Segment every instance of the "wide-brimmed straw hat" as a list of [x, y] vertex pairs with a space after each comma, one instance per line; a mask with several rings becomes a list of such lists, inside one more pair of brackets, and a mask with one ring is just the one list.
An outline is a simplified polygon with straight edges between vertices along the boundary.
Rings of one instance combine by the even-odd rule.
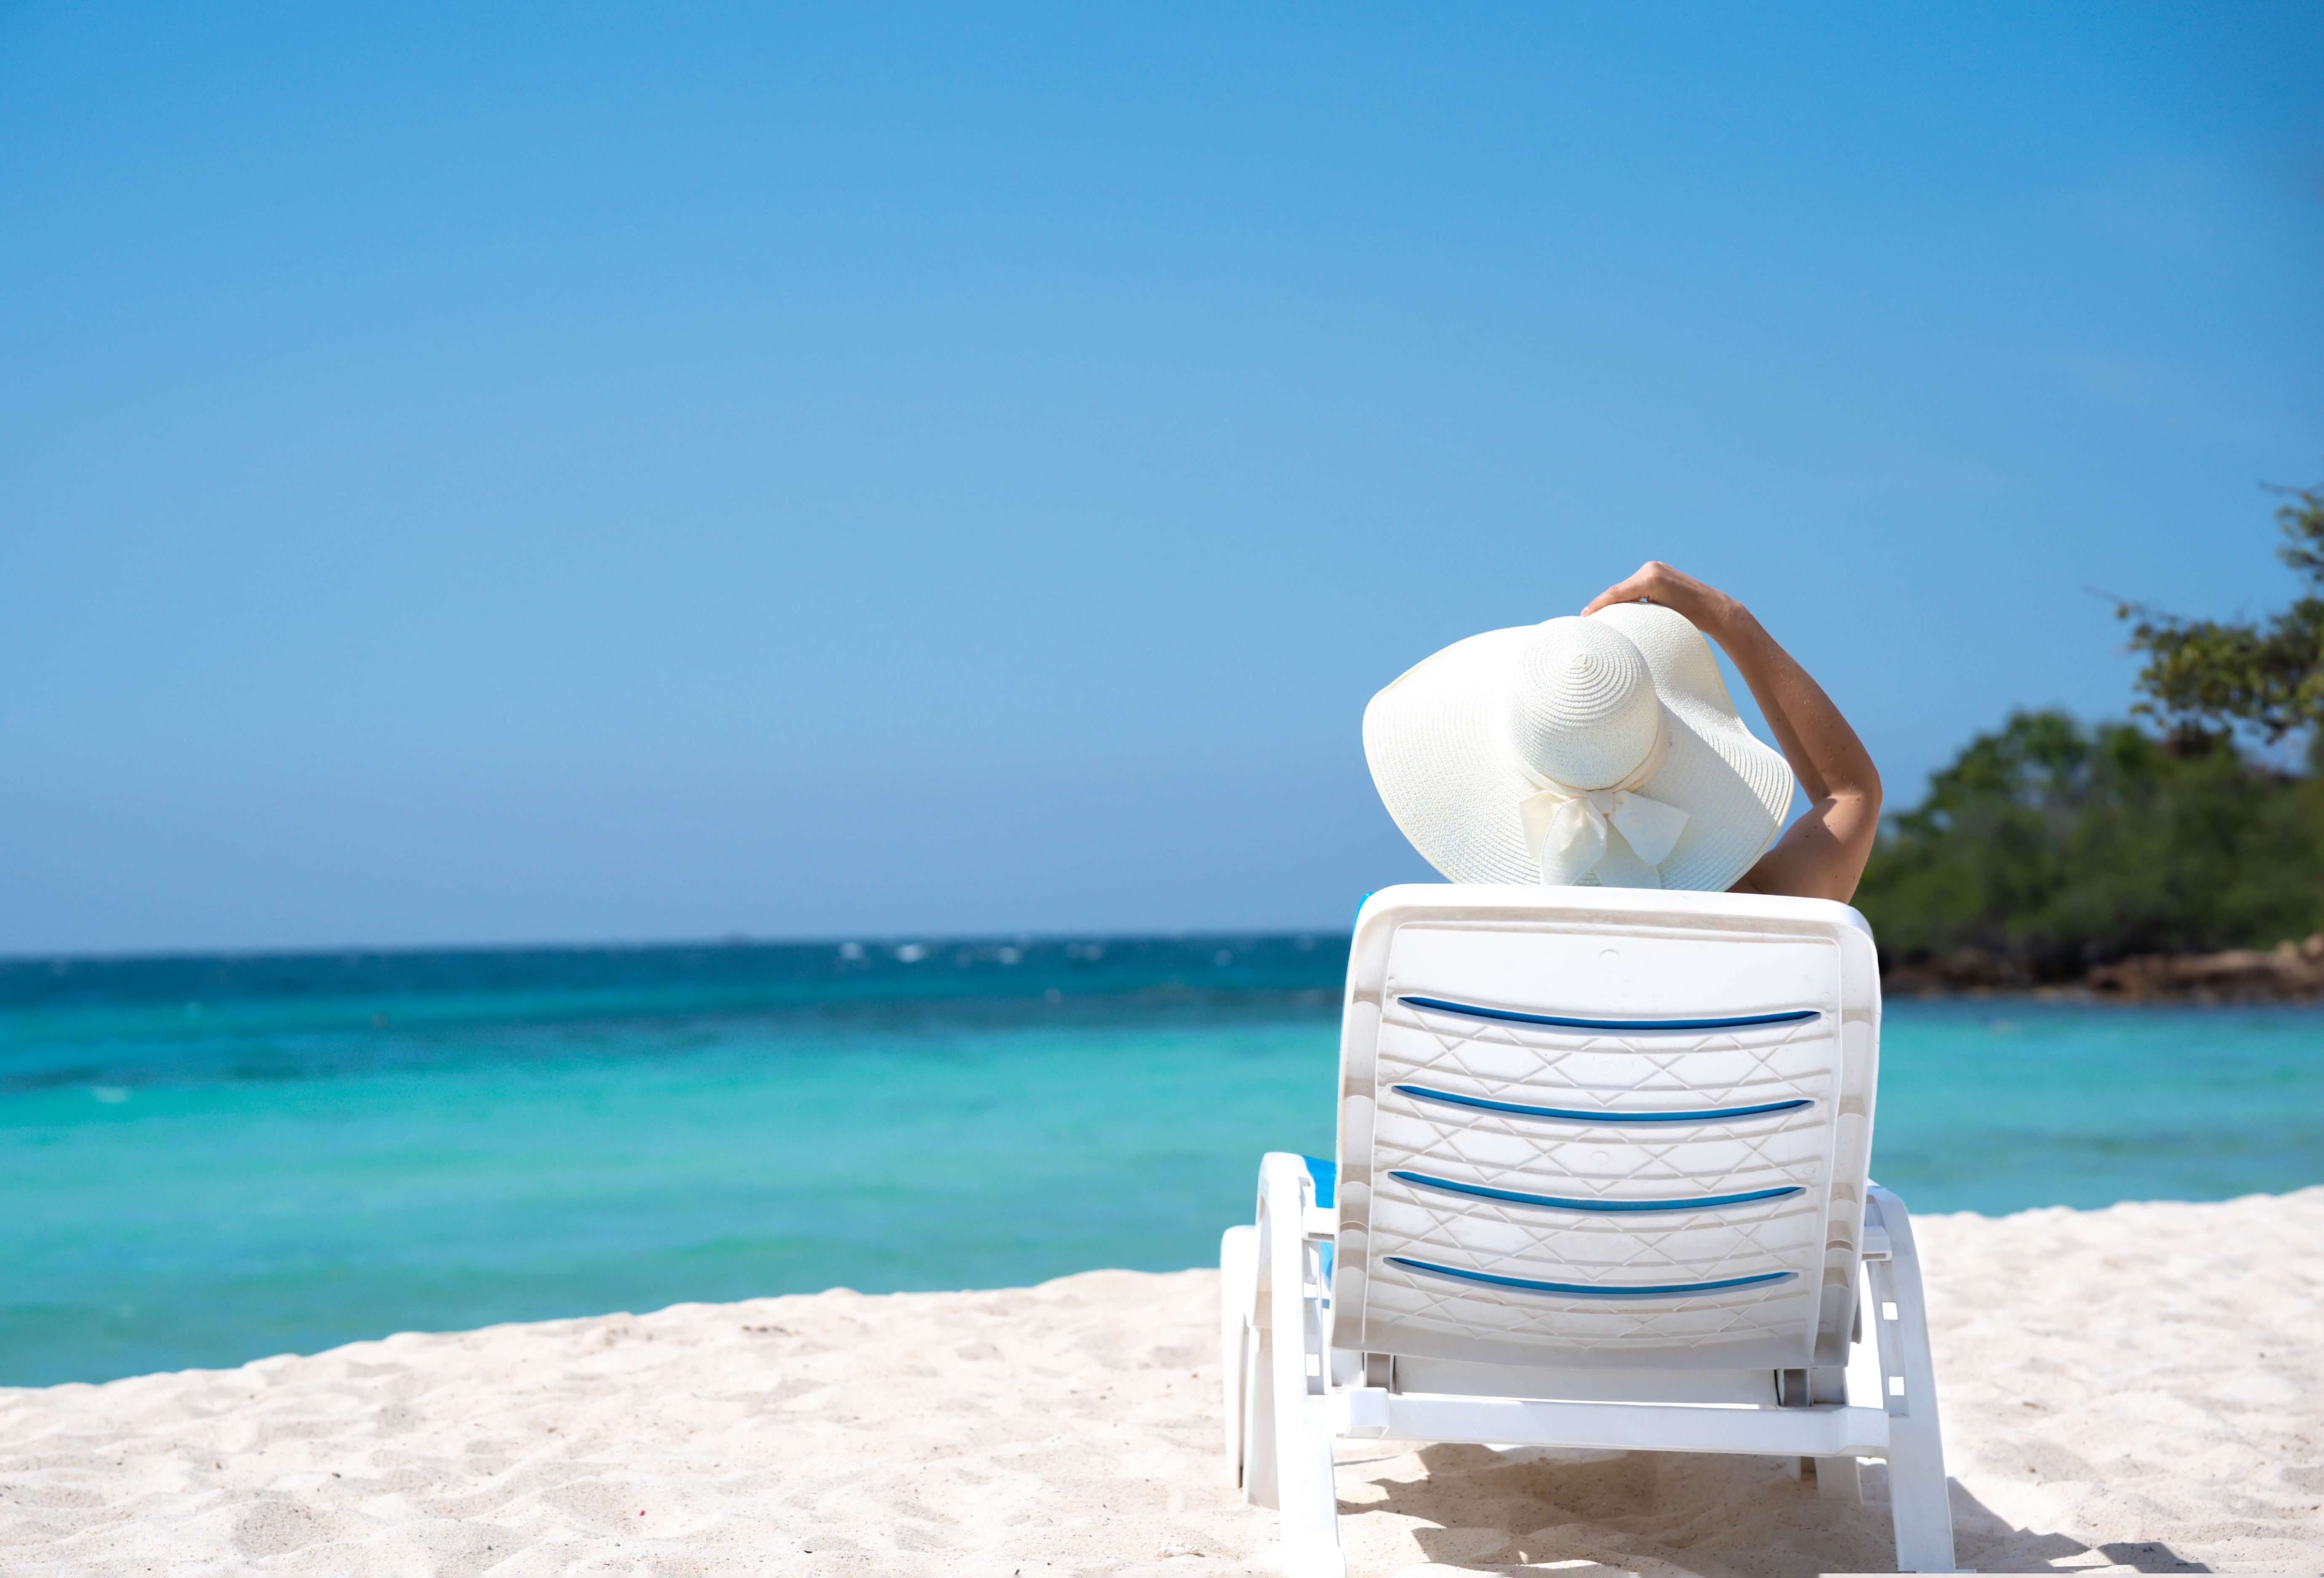
[[1794, 780], [1781, 753], [1754, 737], [1737, 714], [1704, 636], [1679, 613], [1655, 604], [1614, 604], [1589, 618], [1569, 617], [1471, 636], [1423, 660], [1374, 697], [1363, 717], [1365, 752], [1377, 788], [1397, 825], [1428, 862], [1452, 881], [1599, 885], [1725, 891], [1774, 843], [1791, 802]]

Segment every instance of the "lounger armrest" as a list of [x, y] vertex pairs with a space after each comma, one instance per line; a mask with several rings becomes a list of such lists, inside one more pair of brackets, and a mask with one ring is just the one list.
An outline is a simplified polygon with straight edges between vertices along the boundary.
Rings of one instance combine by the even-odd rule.
[[1308, 1280], [1308, 1219], [1318, 1213], [1313, 1204], [1313, 1185], [1301, 1158], [1288, 1153], [1268, 1153], [1262, 1159], [1259, 1181], [1261, 1213], [1261, 1287], [1258, 1300], [1264, 1318], [1260, 1323], [1275, 1333], [1277, 1342], [1296, 1342], [1308, 1315], [1304, 1305]]

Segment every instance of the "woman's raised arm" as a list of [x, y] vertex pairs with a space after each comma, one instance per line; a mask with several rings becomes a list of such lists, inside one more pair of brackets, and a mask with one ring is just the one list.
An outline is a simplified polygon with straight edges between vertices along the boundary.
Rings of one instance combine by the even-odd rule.
[[1877, 835], [1883, 792], [1876, 768], [1856, 734], [1820, 687], [1737, 600], [1658, 561], [1648, 561], [1633, 576], [1601, 593], [1582, 610], [1585, 616], [1615, 603], [1643, 600], [1673, 608], [1720, 645], [1744, 678], [1810, 802], [1808, 809], [1730, 891], [1830, 899], [1844, 902], [1852, 898]]

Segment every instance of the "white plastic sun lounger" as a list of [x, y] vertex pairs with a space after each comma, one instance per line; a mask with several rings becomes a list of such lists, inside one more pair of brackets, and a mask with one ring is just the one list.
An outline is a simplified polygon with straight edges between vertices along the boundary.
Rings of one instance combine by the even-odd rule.
[[1285, 1567], [1298, 1577], [1342, 1574], [1332, 1451], [1338, 1437], [1766, 1454], [1812, 1462], [1821, 1494], [1854, 1499], [1858, 1458], [1886, 1458], [1899, 1569], [1953, 1571], [1952, 1536], [1918, 1264], [1903, 1203], [1868, 1182], [1880, 1001], [1875, 950], [1862, 918], [1837, 902], [1722, 893], [1453, 884], [1393, 887], [1368, 899], [1356, 925], [1343, 1010], [1337, 1165], [1271, 1152], [1260, 1166], [1258, 1222], [1223, 1235], [1222, 1325], [1227, 1458], [1250, 1502], [1279, 1508]]

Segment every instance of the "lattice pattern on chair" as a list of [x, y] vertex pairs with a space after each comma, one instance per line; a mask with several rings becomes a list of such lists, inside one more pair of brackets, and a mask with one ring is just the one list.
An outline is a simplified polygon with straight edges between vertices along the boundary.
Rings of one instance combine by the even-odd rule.
[[[1402, 999], [1429, 993], [1402, 983], [1386, 1001], [1379, 1035], [1368, 1186], [1366, 1342], [1394, 1352], [1458, 1353], [1532, 1347], [1637, 1363], [1807, 1364], [1824, 1276], [1832, 1131], [1840, 1103], [1840, 1023], [1829, 1010], [1795, 1022], [1697, 1031], [1604, 1032], [1521, 1024], [1415, 1007]], [[1796, 1188], [1780, 1198], [1669, 1212], [1566, 1210], [1463, 1195], [1395, 1177], [1399, 1171], [1458, 1184], [1591, 1203], [1664, 1201]], [[1676, 1112], [1806, 1103], [1784, 1111], [1710, 1122], [1586, 1122], [1454, 1106], [1414, 1090], [1574, 1112]], [[1781, 1280], [1677, 1297], [1580, 1297], [1462, 1282], [1394, 1261], [1392, 1257], [1528, 1281], [1607, 1288], [1698, 1284], [1777, 1275]]]

